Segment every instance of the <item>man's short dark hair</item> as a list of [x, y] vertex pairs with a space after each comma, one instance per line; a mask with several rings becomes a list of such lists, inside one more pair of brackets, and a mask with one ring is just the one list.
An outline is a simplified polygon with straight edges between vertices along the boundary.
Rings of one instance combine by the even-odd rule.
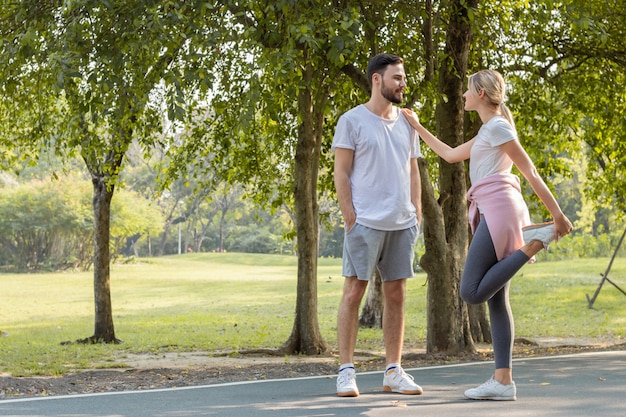
[[404, 60], [400, 57], [392, 54], [382, 53], [371, 58], [368, 64], [367, 71], [367, 77], [370, 88], [372, 87], [372, 78], [373, 74], [378, 73], [382, 75], [386, 69], [388, 65], [393, 65], [402, 64]]

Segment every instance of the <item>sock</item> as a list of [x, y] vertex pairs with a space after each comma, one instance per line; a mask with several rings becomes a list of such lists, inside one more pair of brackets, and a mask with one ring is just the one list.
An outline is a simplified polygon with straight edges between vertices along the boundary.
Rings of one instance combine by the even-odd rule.
[[396, 368], [400, 368], [400, 364], [398, 363], [392, 363], [387, 365], [385, 373], [387, 373], [392, 369]]
[[343, 371], [344, 369], [349, 368], [355, 369], [354, 364], [352, 363], [345, 363], [341, 365], [340, 364], [339, 372]]

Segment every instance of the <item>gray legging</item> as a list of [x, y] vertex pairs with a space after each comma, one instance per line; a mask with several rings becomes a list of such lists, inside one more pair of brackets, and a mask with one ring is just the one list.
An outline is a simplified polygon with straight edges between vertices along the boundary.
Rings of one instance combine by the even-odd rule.
[[530, 260], [520, 249], [498, 262], [493, 242], [483, 215], [481, 219], [470, 244], [460, 286], [461, 297], [470, 304], [479, 304], [487, 301], [489, 309], [494, 356], [496, 368], [512, 368], [512, 355], [514, 331], [514, 322], [509, 301], [509, 291], [510, 279]]

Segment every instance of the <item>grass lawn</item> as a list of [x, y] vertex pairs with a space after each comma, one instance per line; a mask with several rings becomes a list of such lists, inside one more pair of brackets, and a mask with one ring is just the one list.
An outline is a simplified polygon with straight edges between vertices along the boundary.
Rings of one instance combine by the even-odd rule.
[[[125, 343], [117, 345], [60, 345], [64, 342], [92, 336], [94, 330], [93, 272], [75, 272], [32, 274], [0, 274], [0, 372], [15, 376], [58, 375], [81, 369], [122, 366], [125, 355], [132, 353], [179, 351], [235, 352], [246, 349], [279, 347], [290, 336], [295, 308], [297, 259], [291, 256], [226, 253], [213, 253], [143, 259], [133, 264], [112, 265], [111, 276], [112, 299], [116, 336]], [[584, 295], [593, 295], [608, 264], [608, 257], [554, 262], [541, 261], [523, 268], [512, 284], [511, 299], [516, 321], [516, 336], [532, 339], [536, 337], [613, 339], [624, 338], [626, 334], [626, 297], [607, 282], [591, 310]], [[326, 340], [336, 349], [336, 314], [343, 284], [340, 259], [319, 259], [318, 309], [321, 332]], [[419, 272], [408, 284], [405, 347], [424, 346], [426, 330], [426, 275]], [[357, 349], [382, 352], [382, 331], [375, 329], [360, 329]], [[626, 259], [617, 259], [608, 277], [626, 289]]]

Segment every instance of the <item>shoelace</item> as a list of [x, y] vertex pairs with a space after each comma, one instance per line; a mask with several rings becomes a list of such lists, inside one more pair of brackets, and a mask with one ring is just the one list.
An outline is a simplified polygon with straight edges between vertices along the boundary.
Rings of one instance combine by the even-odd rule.
[[399, 373], [397, 370], [396, 373], [396, 379], [399, 379], [403, 381], [405, 378], [414, 381], [414, 377], [410, 374], [406, 373], [403, 368], [399, 368]]
[[492, 377], [486, 381], [483, 385], [491, 385], [495, 383], [496, 382], [498, 382]]
[[[340, 371], [338, 379], [340, 380], [340, 383], [348, 383], [356, 380], [356, 374], [353, 372], [347, 371], [345, 370], [341, 372]], [[346, 368], [349, 369], [351, 368]]]
[[399, 377], [406, 377], [412, 380], [414, 380], [414, 377], [411, 375], [405, 372], [404, 369], [400, 368], [400, 372], [398, 373]]
[[502, 385], [492, 377], [487, 381], [484, 383], [479, 387], [477, 388], [485, 387], [485, 388], [490, 386], [497, 385]]

